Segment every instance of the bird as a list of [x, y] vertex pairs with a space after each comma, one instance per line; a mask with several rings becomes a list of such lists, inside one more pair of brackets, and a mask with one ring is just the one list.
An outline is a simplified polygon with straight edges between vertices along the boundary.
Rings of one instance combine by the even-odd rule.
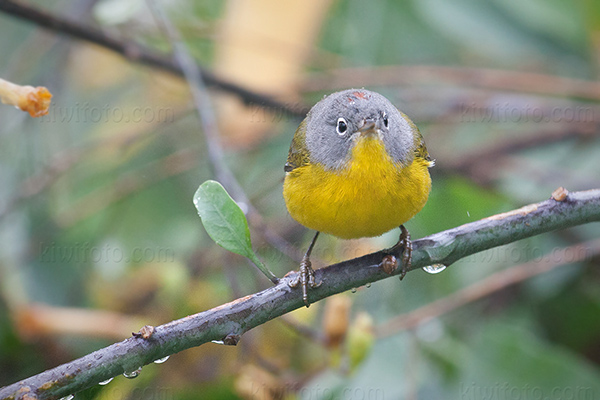
[[431, 192], [431, 178], [428, 169], [435, 164], [430, 157], [422, 135], [414, 123], [381, 94], [365, 89], [348, 89], [328, 95], [314, 105], [296, 130], [291, 143], [284, 171], [283, 195], [288, 212], [298, 223], [316, 232], [300, 264], [299, 274], [288, 283], [292, 287], [301, 286], [304, 304], [309, 307], [308, 289], [318, 287], [310, 260], [310, 255], [320, 232], [344, 239], [378, 236], [400, 226], [401, 232], [397, 246], [403, 246], [403, 265], [401, 280], [410, 267], [412, 247], [409, 232], [403, 225], [423, 208]]

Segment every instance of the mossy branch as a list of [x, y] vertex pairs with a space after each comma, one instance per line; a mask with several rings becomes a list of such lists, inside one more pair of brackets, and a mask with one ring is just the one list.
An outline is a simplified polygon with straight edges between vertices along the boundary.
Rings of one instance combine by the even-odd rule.
[[[31, 398], [44, 399], [57, 399], [93, 386], [114, 376], [133, 371], [160, 358], [212, 341], [221, 341], [225, 344], [235, 345], [246, 331], [298, 308], [305, 306], [300, 291], [289, 287], [288, 280], [296, 277], [294, 272], [289, 274], [276, 285], [260, 292], [244, 297], [218, 307], [159, 326], [142, 329], [139, 334], [73, 361], [0, 389], [0, 399], [19, 399], [28, 393]], [[413, 241], [412, 270], [439, 263], [449, 265], [462, 258], [481, 251], [547, 232], [592, 222], [600, 221], [600, 189], [569, 193], [556, 191], [551, 199], [467, 224], [420, 239]], [[316, 278], [324, 283], [309, 293], [309, 300], [314, 302], [347, 290], [390, 277], [379, 265], [386, 253], [381, 251], [316, 270]], [[400, 254], [395, 254], [397, 260], [401, 259]]]

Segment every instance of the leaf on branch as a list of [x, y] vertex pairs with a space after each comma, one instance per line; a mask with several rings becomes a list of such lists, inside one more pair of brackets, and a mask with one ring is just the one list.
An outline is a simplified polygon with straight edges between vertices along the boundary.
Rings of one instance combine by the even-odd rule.
[[278, 279], [258, 257], [252, 248], [249, 228], [247, 220], [242, 210], [219, 182], [208, 180], [199, 187], [194, 196], [193, 200], [204, 227], [211, 238], [220, 246], [231, 252], [244, 256], [251, 260], [273, 283], [277, 283]]

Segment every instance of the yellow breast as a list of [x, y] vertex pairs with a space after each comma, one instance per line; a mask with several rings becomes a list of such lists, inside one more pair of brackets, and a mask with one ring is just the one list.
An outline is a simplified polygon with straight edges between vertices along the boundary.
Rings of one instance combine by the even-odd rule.
[[309, 228], [346, 239], [364, 237], [378, 236], [406, 222], [422, 209], [428, 198], [431, 186], [431, 179], [428, 171], [429, 161], [417, 156], [409, 166], [403, 166], [394, 162], [387, 153], [381, 140], [372, 136], [363, 136], [358, 139], [352, 150], [351, 162], [344, 170], [334, 172], [325, 170], [321, 165], [310, 164], [296, 168], [286, 175], [283, 194], [290, 215], [301, 224]]

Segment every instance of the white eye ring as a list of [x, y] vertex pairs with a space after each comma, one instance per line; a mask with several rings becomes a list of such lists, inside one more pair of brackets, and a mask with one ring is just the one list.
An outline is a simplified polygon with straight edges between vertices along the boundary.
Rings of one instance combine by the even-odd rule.
[[385, 127], [388, 128], [389, 124], [388, 116], [386, 112], [383, 112], [382, 116], [383, 122]]
[[347, 121], [343, 118], [338, 118], [336, 127], [336, 131], [338, 134], [338, 135], [342, 136], [346, 133], [348, 128], [347, 123]]

